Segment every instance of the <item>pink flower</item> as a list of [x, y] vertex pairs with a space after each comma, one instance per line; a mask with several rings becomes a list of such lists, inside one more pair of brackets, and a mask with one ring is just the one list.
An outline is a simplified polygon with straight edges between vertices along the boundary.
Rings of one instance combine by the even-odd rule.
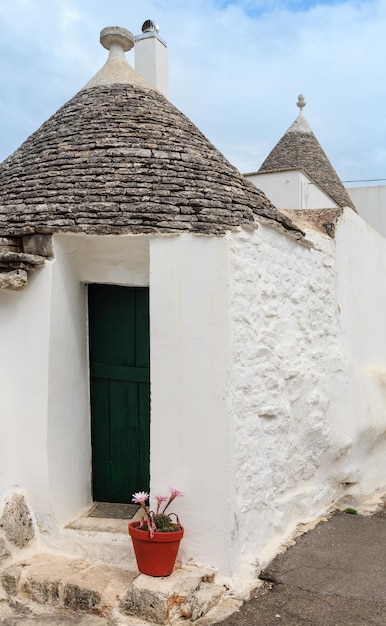
[[167, 500], [168, 498], [165, 496], [158, 494], [157, 493], [154, 497], [157, 502], [157, 506], [156, 513], [158, 514], [159, 512], [161, 503]]
[[179, 496], [183, 496], [183, 492], [173, 487], [170, 487], [170, 496], [162, 512], [163, 513], [165, 513], [166, 510], [174, 499]]
[[139, 492], [132, 494], [132, 502], [139, 504], [143, 506], [146, 501], [149, 497], [149, 494], [146, 492], [141, 491], [143, 492]]
[[[183, 495], [183, 492], [173, 487], [169, 487], [170, 493], [169, 497], [157, 494], [153, 497], [157, 502], [157, 507], [156, 512], [149, 510], [151, 508], [146, 503], [150, 497], [149, 493], [143, 491], [137, 492], [132, 494], [132, 502], [139, 504], [142, 508], [144, 513], [138, 527], [143, 529], [146, 527], [149, 533], [150, 538], [154, 538], [158, 528], [156, 520], [156, 516], [159, 515], [169, 518], [169, 523], [173, 522], [169, 516], [174, 515], [176, 519], [176, 526], [181, 528], [181, 525], [177, 516], [175, 513], [171, 513], [165, 514], [165, 512], [168, 507], [175, 498]], [[161, 503], [166, 503], [161, 511]], [[157, 523], [162, 523], [159, 519]]]

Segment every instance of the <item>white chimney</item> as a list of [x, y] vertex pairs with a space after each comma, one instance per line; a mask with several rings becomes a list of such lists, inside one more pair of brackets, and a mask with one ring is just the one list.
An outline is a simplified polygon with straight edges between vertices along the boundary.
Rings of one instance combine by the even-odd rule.
[[151, 84], [168, 98], [168, 59], [167, 44], [159, 35], [159, 26], [150, 20], [146, 20], [142, 27], [142, 34], [135, 37], [135, 70], [139, 73]]

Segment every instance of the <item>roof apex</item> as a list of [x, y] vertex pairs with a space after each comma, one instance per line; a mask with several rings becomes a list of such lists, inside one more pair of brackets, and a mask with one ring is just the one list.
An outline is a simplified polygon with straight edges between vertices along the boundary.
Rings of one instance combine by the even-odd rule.
[[258, 173], [269, 173], [297, 169], [301, 169], [340, 207], [349, 207], [356, 211], [355, 207], [340, 179], [322, 148], [303, 114], [302, 109], [305, 105], [304, 96], [300, 95], [297, 105], [300, 109], [298, 116], [269, 154], [259, 169]]
[[134, 45], [134, 37], [130, 31], [120, 27], [107, 27], [102, 30], [100, 34], [100, 44], [109, 51], [108, 59], [104, 65], [82, 89], [83, 90], [99, 86], [110, 86], [114, 84], [129, 84], [139, 86], [146, 89], [155, 89], [152, 85], [127, 62], [125, 52], [131, 49]]
[[311, 133], [313, 132], [307, 120], [302, 112], [303, 111], [300, 111], [297, 117], [290, 127], [287, 129], [286, 133]]

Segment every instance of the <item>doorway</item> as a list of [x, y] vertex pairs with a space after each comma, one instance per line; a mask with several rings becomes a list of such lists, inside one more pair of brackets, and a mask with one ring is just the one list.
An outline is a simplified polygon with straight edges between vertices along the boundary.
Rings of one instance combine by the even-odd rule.
[[149, 490], [150, 443], [150, 351], [149, 328], [149, 287], [125, 287], [91, 283], [88, 289], [91, 417], [93, 500], [99, 502], [130, 503], [133, 492]]

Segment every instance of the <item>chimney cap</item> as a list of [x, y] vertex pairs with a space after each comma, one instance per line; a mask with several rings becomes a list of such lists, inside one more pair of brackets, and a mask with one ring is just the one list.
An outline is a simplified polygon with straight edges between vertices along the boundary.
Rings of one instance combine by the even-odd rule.
[[149, 19], [144, 22], [142, 26], [142, 31], [143, 33], [150, 32], [156, 32], [158, 33], [160, 29], [159, 25], [157, 24], [153, 21]]
[[134, 44], [134, 38], [133, 34], [129, 31], [121, 27], [115, 26], [104, 28], [100, 33], [100, 42], [105, 49], [109, 50], [113, 44], [117, 44], [126, 52], [133, 48]]

